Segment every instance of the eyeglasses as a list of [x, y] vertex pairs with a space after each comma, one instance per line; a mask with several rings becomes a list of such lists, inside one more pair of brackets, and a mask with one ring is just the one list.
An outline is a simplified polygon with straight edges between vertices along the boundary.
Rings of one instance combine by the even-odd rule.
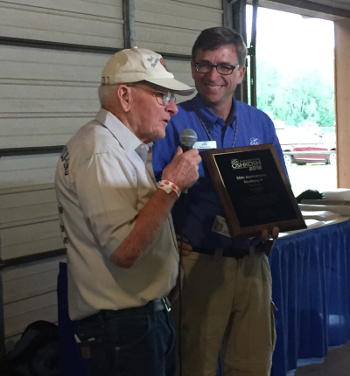
[[198, 73], [210, 73], [214, 67], [215, 67], [218, 73], [222, 75], [230, 75], [235, 69], [239, 67], [239, 64], [235, 65], [223, 64], [225, 63], [215, 65], [210, 63], [205, 62], [203, 63], [199, 63], [193, 62], [195, 68]]
[[158, 91], [151, 89], [147, 89], [143, 87], [137, 86], [138, 85], [127, 84], [128, 87], [133, 87], [138, 88], [145, 91], [150, 93], [154, 96], [155, 96], [158, 103], [165, 106], [168, 104], [171, 99], [175, 102], [176, 102], [176, 98], [174, 93], [168, 91], [164, 92]]

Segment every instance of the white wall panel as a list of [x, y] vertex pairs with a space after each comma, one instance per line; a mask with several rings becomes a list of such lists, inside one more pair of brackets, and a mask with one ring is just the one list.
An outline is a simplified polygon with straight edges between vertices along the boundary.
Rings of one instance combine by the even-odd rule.
[[[84, 114], [75, 113], [74, 115], [62, 113], [60, 118], [57, 114], [44, 115], [40, 117], [37, 115], [30, 117], [27, 114], [26, 117], [22, 117], [0, 118], [0, 148], [17, 148], [29, 146], [34, 146], [39, 147], [44, 146], [61, 145], [65, 144], [72, 135], [84, 124], [91, 120], [91, 117], [85, 117]], [[91, 112], [92, 117], [96, 112]], [[96, 107], [96, 102], [93, 106]]]
[[57, 279], [59, 266], [59, 262], [66, 259], [65, 257], [61, 257], [58, 259], [42, 261], [36, 264], [32, 263], [28, 265], [10, 269], [5, 271], [3, 275], [3, 285], [4, 303], [7, 304], [13, 303], [22, 299], [28, 299], [37, 296], [55, 291], [57, 287]]
[[46, 41], [104, 46], [121, 48], [123, 45], [123, 21], [122, 0], [113, 0], [94, 2], [89, 1], [73, 0], [54, 1], [52, 0], [10, 0], [0, 2], [0, 35], [15, 38], [22, 38]]
[[[0, 45], [0, 149], [63, 145], [83, 125], [93, 118], [99, 107], [97, 91], [102, 70], [110, 56], [101, 53], [88, 53], [38, 48]], [[56, 198], [53, 184], [56, 166], [59, 156], [52, 154], [14, 156], [0, 158], [0, 258], [4, 260], [63, 248], [58, 219]], [[0, 5], [0, 37], [29, 40], [47, 43], [51, 42], [102, 47], [123, 48], [123, 0], [1, 0]], [[160, 52], [190, 55], [193, 42], [203, 28], [222, 25], [222, 0], [135, 0], [136, 45]], [[13, 344], [29, 323], [40, 319], [57, 322], [57, 292], [58, 258], [47, 261], [39, 261], [2, 271], [6, 345]], [[193, 86], [189, 62], [166, 58], [166, 63], [177, 79]], [[179, 96], [178, 101], [189, 98]]]
[[6, 188], [31, 185], [54, 183], [54, 178], [56, 166], [59, 156], [58, 154], [45, 154], [43, 155], [34, 155], [22, 156], [6, 157], [0, 158], [0, 188]]
[[37, 83], [41, 85], [50, 85], [59, 81], [62, 85], [73, 86], [80, 82], [83, 85], [94, 84], [100, 82], [100, 75], [103, 67], [110, 56], [104, 54], [51, 50], [10, 46], [1, 46], [0, 61], [0, 76], [1, 82], [17, 83], [17, 80], [28, 80], [28, 83]]
[[165, 58], [165, 63], [169, 71], [173, 73], [175, 78], [178, 80], [187, 84], [190, 86], [194, 87], [194, 82], [191, 75], [191, 71], [190, 60], [186, 61], [173, 60], [171, 59]]
[[67, 260], [65, 256], [61, 256], [50, 260], [46, 260], [8, 269], [3, 272], [3, 295], [4, 305], [5, 327], [6, 346], [9, 351], [13, 345], [19, 338], [19, 334], [23, 332], [27, 325], [36, 320], [45, 320], [53, 322], [57, 322], [57, 297], [56, 293], [57, 285], [57, 279], [59, 268], [59, 262]]
[[16, 302], [4, 305], [5, 329], [5, 337], [13, 336], [22, 332], [28, 324], [37, 320], [44, 320], [52, 322], [57, 322], [57, 296], [56, 291], [41, 295], [28, 299], [23, 299]]
[[[190, 55], [193, 43], [199, 34], [197, 31], [185, 30], [181, 29], [176, 31], [174, 35], [174, 30], [170, 28], [158, 26], [153, 26], [137, 23], [136, 26], [137, 46], [161, 52]], [[180, 39], [183, 42], [180, 44]]]
[[[0, 255], [3, 260], [63, 248], [62, 238], [60, 233], [55, 192], [53, 184], [46, 185], [14, 188], [0, 190], [0, 225], [1, 251]], [[59, 262], [67, 260], [65, 256], [60, 256], [52, 259], [34, 262], [24, 265], [5, 269], [2, 274], [6, 345], [8, 351], [19, 338], [19, 335], [29, 323], [41, 319], [57, 323], [57, 299], [56, 295], [58, 270]]]
[[221, 7], [217, 8], [207, 7], [203, 5], [197, 6], [169, 0], [136, 0], [135, 15], [136, 20], [138, 23], [151, 24], [152, 26], [163, 26], [179, 29], [199, 31], [207, 27], [221, 25], [223, 13]]
[[29, 223], [31, 221], [45, 218], [49, 219], [53, 217], [57, 217], [57, 204], [55, 192], [53, 184], [47, 185], [26, 187], [26, 189], [12, 189], [0, 191], [0, 225], [1, 229], [16, 226], [20, 226]]
[[60, 231], [58, 218], [55, 220], [51, 219], [40, 222], [19, 226], [5, 228], [1, 230], [2, 245], [1, 250], [1, 255], [3, 260], [24, 256], [46, 252], [51, 250], [55, 250], [64, 248]]
[[20, 207], [6, 209], [2, 209], [0, 223], [5, 222], [4, 227], [8, 227], [10, 223], [14, 223], [19, 226], [25, 224], [29, 220], [36, 218], [42, 218], [51, 219], [53, 213], [57, 211], [57, 202], [51, 202], [47, 203], [43, 202], [39, 204], [29, 204], [30, 200], [26, 204]]
[[170, 0], [171, 2], [176, 3], [181, 3], [186, 7], [190, 4], [198, 5], [204, 8], [209, 8], [222, 10], [222, 0]]
[[[85, 53], [56, 51], [36, 49], [25, 49], [16, 47], [0, 46], [0, 148], [8, 148], [38, 146], [60, 145], [65, 144], [68, 140], [80, 127], [93, 118], [99, 107], [97, 92], [101, 72], [109, 56]], [[167, 66], [174, 74], [176, 78], [193, 86], [189, 62], [166, 59]], [[0, 159], [0, 171], [3, 171], [2, 163]], [[41, 179], [38, 183], [45, 183]], [[31, 184], [36, 184], [34, 180]]]
[[100, 54], [47, 50], [31, 48], [0, 46], [0, 148], [8, 148], [57, 145], [65, 144], [72, 135], [83, 125], [92, 118], [99, 108], [99, 104], [97, 91], [102, 70], [110, 55]]
[[138, 46], [152, 49], [156, 51], [189, 55], [193, 44], [200, 31], [208, 27], [221, 26], [223, 23], [222, 1], [200, 1], [154, 0], [135, 0], [136, 41]]
[[64, 248], [59, 226], [57, 204], [55, 192], [53, 184], [38, 186], [33, 186], [18, 188], [4, 189], [0, 191], [0, 216], [1, 258], [5, 260], [17, 257], [41, 253], [52, 250], [60, 249]]

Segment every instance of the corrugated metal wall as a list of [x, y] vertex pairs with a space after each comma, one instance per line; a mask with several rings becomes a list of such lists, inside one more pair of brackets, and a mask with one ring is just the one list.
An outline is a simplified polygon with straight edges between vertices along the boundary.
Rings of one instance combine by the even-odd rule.
[[60, 146], [66, 143], [76, 130], [92, 118], [99, 108], [97, 91], [103, 66], [111, 55], [128, 44], [124, 39], [124, 18], [123, 5], [134, 7], [134, 33], [136, 46], [152, 49], [163, 54], [169, 69], [180, 80], [192, 85], [189, 60], [192, 44], [202, 28], [223, 25], [223, 0], [137, 0], [133, 1], [109, 0], [97, 0], [93, 2], [84, 0], [5, 0], [0, 3], [0, 240], [0, 358], [5, 348], [10, 349], [24, 329], [29, 323], [39, 319], [57, 321], [56, 283], [59, 261], [65, 258], [54, 253], [53, 257], [35, 261], [31, 257], [63, 248], [59, 230], [53, 181]]
[[107, 0], [93, 2], [72, 0], [55, 1], [49, 0], [19, 0], [5, 1], [0, 3], [0, 152], [11, 149], [12, 153], [2, 155], [0, 162], [0, 211], [1, 260], [4, 265], [11, 265], [10, 261], [25, 257], [26, 262], [2, 269], [2, 311], [4, 323], [3, 335], [8, 349], [29, 323], [39, 319], [57, 321], [57, 304], [56, 291], [58, 263], [64, 256], [35, 261], [27, 257], [63, 248], [59, 228], [53, 182], [58, 153], [52, 153], [48, 147], [48, 154], [36, 154], [27, 149], [63, 145], [78, 128], [88, 120], [99, 108], [96, 91], [99, 82], [101, 69], [109, 57], [105, 52], [83, 52], [85, 47], [123, 48], [123, 10], [121, 1]]
[[164, 53], [181, 54], [190, 55], [193, 43], [201, 30], [205, 28], [221, 25], [223, 21], [222, 0], [175, 0], [171, 1], [167, 0], [135, 0], [135, 31], [137, 43], [140, 46]]

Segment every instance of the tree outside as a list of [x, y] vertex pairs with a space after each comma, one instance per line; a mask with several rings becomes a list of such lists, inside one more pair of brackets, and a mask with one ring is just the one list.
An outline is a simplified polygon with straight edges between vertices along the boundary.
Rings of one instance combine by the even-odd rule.
[[[330, 21], [305, 17], [296, 14], [271, 10], [259, 7], [257, 22], [257, 44], [256, 48], [257, 68], [257, 107], [268, 114], [274, 122], [279, 136], [281, 144], [309, 142], [310, 138], [306, 136], [312, 134], [315, 141], [322, 143], [331, 142], [335, 144], [334, 65], [334, 24]], [[309, 188], [320, 192], [336, 189], [336, 166], [327, 164], [294, 164], [288, 165], [288, 172], [295, 197]], [[249, 28], [252, 18], [252, 7], [247, 5], [248, 47], [250, 42]]]
[[330, 83], [323, 79], [322, 73], [318, 69], [307, 70], [297, 75], [284, 75], [271, 63], [257, 59], [257, 107], [269, 114], [272, 119], [278, 119], [284, 121], [286, 125], [302, 126], [308, 124], [316, 124], [322, 127], [334, 127], [334, 88]]
[[[312, 124], [322, 127], [334, 127], [334, 27], [333, 22], [325, 20], [304, 17], [296, 14], [271, 10], [259, 7], [258, 11], [257, 28], [257, 107], [269, 114], [272, 119], [282, 121], [287, 125], [302, 127]], [[247, 9], [247, 25], [250, 25], [252, 9], [249, 5]], [[248, 41], [250, 37], [248, 32]]]

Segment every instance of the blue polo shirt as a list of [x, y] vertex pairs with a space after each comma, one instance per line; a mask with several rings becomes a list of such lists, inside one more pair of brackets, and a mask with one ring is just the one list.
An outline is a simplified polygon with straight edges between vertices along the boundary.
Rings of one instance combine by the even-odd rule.
[[[208, 109], [198, 95], [192, 99], [178, 105], [179, 112], [172, 117], [166, 129], [166, 137], [156, 141], [153, 147], [153, 168], [157, 181], [161, 180], [161, 173], [164, 168], [173, 158], [180, 143], [179, 136], [184, 129], [191, 128], [197, 133], [198, 141], [209, 141], [208, 134], [197, 116], [196, 111], [210, 134], [211, 138], [217, 142], [217, 149], [273, 143], [286, 173], [287, 173], [281, 148], [276, 134], [274, 125], [270, 118], [263, 112], [233, 98], [233, 112], [230, 124], [226, 128], [224, 120], [216, 115]], [[176, 232], [181, 233], [187, 238], [193, 247], [202, 248], [246, 248], [249, 244], [248, 239], [230, 238], [212, 231], [212, 227], [217, 215], [224, 217], [220, 202], [207, 171], [203, 167], [202, 162], [199, 167], [200, 178], [188, 191], [185, 204], [179, 199], [175, 204], [172, 212]]]

